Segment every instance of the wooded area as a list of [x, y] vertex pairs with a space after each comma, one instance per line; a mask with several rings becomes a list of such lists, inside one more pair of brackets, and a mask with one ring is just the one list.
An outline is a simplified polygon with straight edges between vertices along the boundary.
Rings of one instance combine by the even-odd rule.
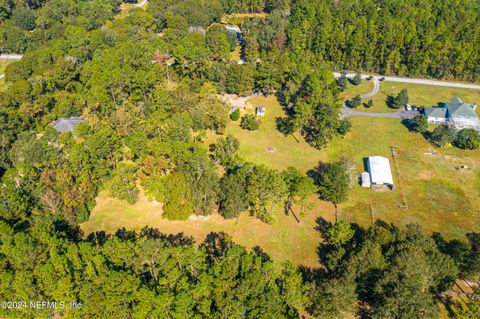
[[[163, 203], [163, 218], [182, 221], [193, 215], [208, 215], [217, 210], [226, 218], [234, 218], [244, 209], [265, 223], [275, 223], [271, 213], [276, 206], [303, 205], [307, 197], [315, 193], [337, 206], [349, 193], [344, 163], [321, 163], [306, 175], [291, 167], [283, 171], [243, 161], [238, 155], [238, 140], [229, 134], [206, 146], [206, 132], [224, 133], [231, 109], [218, 94], [249, 95], [256, 91], [278, 95], [284, 107], [286, 116], [278, 120], [278, 129], [285, 134], [300, 133], [313, 148], [324, 148], [333, 137], [349, 134], [350, 122], [340, 119], [340, 89], [331, 72], [333, 68], [477, 81], [480, 52], [478, 23], [480, 4], [470, 1], [365, 1], [276, 0], [254, 1], [232, 0], [149, 0], [147, 10], [133, 8], [125, 18], [116, 18], [121, 2], [117, 0], [1, 0], [0, 5], [0, 51], [25, 55], [20, 61], [9, 64], [5, 70], [6, 89], [0, 95], [0, 300], [76, 300], [85, 307], [58, 313], [66, 318], [98, 317], [111, 318], [298, 318], [303, 310], [318, 318], [335, 318], [357, 313], [373, 318], [438, 318], [438, 303], [460, 274], [476, 279], [480, 274], [480, 237], [470, 232], [465, 240], [445, 241], [439, 234], [431, 237], [412, 224], [405, 230], [380, 222], [366, 230], [341, 220], [332, 225], [320, 219], [318, 229], [325, 241], [318, 249], [324, 269], [299, 268], [288, 261], [280, 265], [259, 249], [247, 251], [223, 234], [212, 234], [198, 246], [181, 234], [172, 237], [147, 228], [138, 233], [120, 229], [114, 237], [99, 232], [84, 238], [77, 225], [87, 220], [100, 190], [107, 187], [110, 195], [134, 204], [141, 187], [152, 200]], [[240, 40], [219, 23], [223, 14], [267, 12], [267, 16], [246, 18], [241, 25], [243, 32]], [[0, 316], [27, 318], [54, 316], [53, 310], [0, 310]], [[52, 125], [58, 119], [71, 117], [86, 119], [69, 132], [57, 132]], [[478, 297], [468, 306], [452, 303], [465, 318], [475, 318]], [[240, 41], [245, 64], [239, 64], [229, 56]]]

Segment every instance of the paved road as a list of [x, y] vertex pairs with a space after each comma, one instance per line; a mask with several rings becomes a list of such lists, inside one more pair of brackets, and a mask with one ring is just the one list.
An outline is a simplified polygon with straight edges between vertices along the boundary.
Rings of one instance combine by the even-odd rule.
[[[408, 83], [419, 84], [439, 86], [463, 88], [480, 90], [480, 85], [453, 82], [433, 80], [426, 79], [410, 78], [395, 77], [385, 76], [384, 82], [385, 81], [397, 82]], [[371, 75], [361, 74], [362, 79], [365, 79]], [[341, 73], [333, 72], [335, 77], [340, 77]], [[351, 77], [355, 76], [355, 74], [347, 74], [347, 77]], [[380, 78], [383, 76], [376, 76], [374, 78]]]
[[11, 59], [18, 60], [22, 59], [23, 55], [13, 54], [1, 54], [0, 57], [0, 59]]

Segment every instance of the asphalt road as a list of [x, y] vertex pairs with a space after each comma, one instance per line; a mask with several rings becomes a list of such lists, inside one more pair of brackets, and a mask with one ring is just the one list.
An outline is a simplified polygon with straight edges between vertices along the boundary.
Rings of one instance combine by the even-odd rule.
[[[419, 84], [439, 86], [463, 88], [480, 90], [480, 85], [453, 82], [433, 80], [426, 79], [410, 78], [397, 77], [385, 76], [384, 81], [398, 82], [407, 83]], [[363, 80], [372, 75], [361, 74]], [[341, 73], [333, 72], [335, 77], [340, 77]], [[347, 74], [348, 78], [355, 76], [355, 74]], [[374, 79], [379, 79], [383, 76], [374, 76]]]

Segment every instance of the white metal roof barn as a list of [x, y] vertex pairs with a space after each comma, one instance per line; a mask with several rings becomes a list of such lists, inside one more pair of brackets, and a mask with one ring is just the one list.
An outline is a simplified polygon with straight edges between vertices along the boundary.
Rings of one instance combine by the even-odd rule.
[[387, 158], [380, 156], [369, 156], [368, 159], [368, 170], [370, 174], [371, 185], [386, 185], [393, 189], [394, 185], [390, 166], [389, 161]]

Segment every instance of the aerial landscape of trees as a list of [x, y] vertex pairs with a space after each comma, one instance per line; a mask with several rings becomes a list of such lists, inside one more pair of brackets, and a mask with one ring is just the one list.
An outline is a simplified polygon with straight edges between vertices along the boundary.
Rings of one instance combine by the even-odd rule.
[[[337, 224], [318, 219], [318, 231], [323, 240], [317, 250], [322, 267], [315, 269], [272, 260], [259, 246], [248, 250], [223, 233], [210, 233], [202, 243], [182, 234], [166, 235], [148, 227], [136, 232], [120, 229], [114, 235], [98, 232], [85, 236], [78, 225], [88, 220], [101, 190], [133, 206], [143, 192], [148, 199], [163, 204], [162, 219], [182, 221], [194, 215], [206, 216], [217, 212], [228, 220], [247, 210], [259, 223], [276, 224], [274, 211], [278, 206], [288, 214], [298, 207], [297, 221], [301, 220], [309, 197], [314, 195], [336, 206], [348, 198], [349, 175], [347, 162], [320, 163], [307, 174], [293, 167], [280, 170], [241, 159], [238, 139], [224, 132], [231, 119], [247, 130], [255, 130], [264, 125], [254, 116], [231, 112], [231, 106], [218, 96], [225, 93], [247, 96], [257, 93], [277, 95], [285, 113], [277, 121], [281, 133], [301, 136], [312, 148], [325, 148], [333, 138], [347, 135], [352, 126], [350, 120], [340, 119], [341, 100], [339, 94], [347, 85], [345, 78], [335, 79], [331, 69], [346, 69], [478, 81], [479, 37], [480, 4], [474, 1], [432, 0], [405, 1], [243, 0], [150, 0], [146, 9], [134, 8], [121, 18], [120, 0], [1, 0], [0, 5], [0, 52], [23, 55], [22, 59], [5, 66], [5, 88], [0, 94], [0, 301], [45, 300], [82, 302], [82, 309], [0, 309], [0, 317], [25, 318], [61, 316], [67, 318], [298, 318], [306, 312], [318, 318], [339, 318], [354, 313], [373, 318], [437, 318], [439, 313], [438, 303], [460, 275], [475, 279], [480, 276], [480, 234], [471, 232], [464, 239], [445, 239], [439, 234], [431, 236], [415, 225], [400, 227], [379, 221], [366, 229], [337, 217]], [[467, 150], [480, 147], [480, 135], [465, 129], [454, 135], [447, 127], [439, 126], [430, 138], [440, 146], [452, 143]], [[240, 40], [221, 23], [225, 15], [254, 14], [240, 21], [242, 36]], [[71, 132], [58, 132], [51, 126], [56, 120], [72, 116], [86, 119]], [[454, 304], [468, 318], [474, 317], [478, 302], [467, 306]], [[231, 57], [239, 45], [242, 64]], [[221, 136], [215, 140], [207, 139], [207, 132]], [[418, 121], [415, 127], [421, 132], [426, 124]], [[405, 103], [406, 92], [395, 98]]]

